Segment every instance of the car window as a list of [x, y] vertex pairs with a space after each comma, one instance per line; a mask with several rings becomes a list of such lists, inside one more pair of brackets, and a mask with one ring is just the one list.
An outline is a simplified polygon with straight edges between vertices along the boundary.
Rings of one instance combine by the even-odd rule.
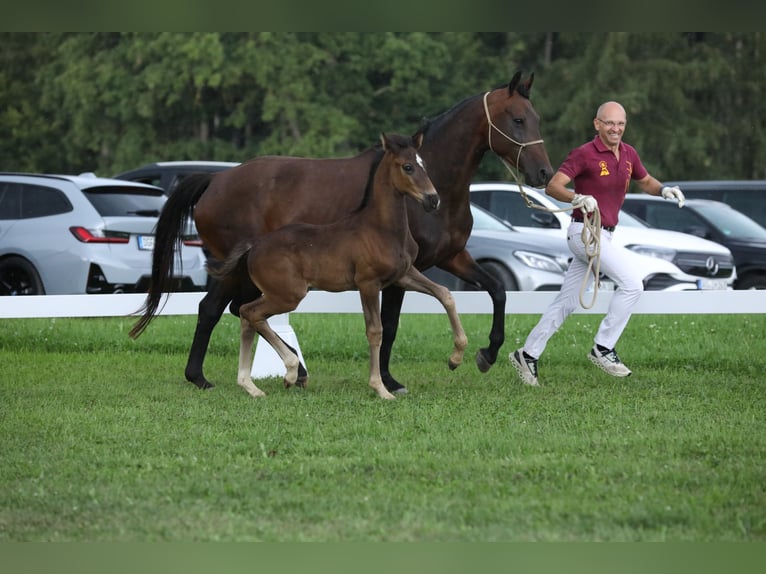
[[131, 180], [139, 183], [143, 183], [160, 187], [162, 182], [161, 174], [157, 173], [152, 174], [143, 174], [139, 176], [135, 176], [128, 178]]
[[471, 204], [471, 212], [473, 219], [473, 229], [477, 230], [500, 231], [509, 231], [510, 229], [506, 224], [492, 215], [484, 211], [479, 207]]
[[715, 225], [724, 236], [736, 239], [757, 239], [762, 241], [766, 241], [766, 229], [750, 218], [735, 209], [723, 208], [719, 205], [711, 204], [700, 204], [694, 207]]
[[101, 216], [158, 216], [166, 200], [165, 196], [154, 190], [143, 190], [138, 188], [114, 186], [88, 188], [82, 191]]
[[625, 227], [646, 228], [649, 226], [640, 219], [624, 210], [620, 210], [619, 215], [619, 225]]
[[[492, 208], [490, 211], [495, 212], [495, 209], [499, 209], [503, 214], [502, 218], [510, 222], [512, 225], [530, 227], [539, 227], [532, 218], [532, 210], [528, 208], [521, 194], [494, 193], [492, 199]], [[535, 204], [539, 205], [536, 201], [532, 200]]]
[[699, 188], [695, 186], [690, 186], [686, 187], [682, 184], [682, 190], [689, 199], [695, 198], [716, 200], [725, 203], [759, 223], [763, 226], [766, 226], [766, 206], [763, 190], [756, 188], [739, 188], [719, 187], [711, 187]]
[[73, 207], [63, 192], [59, 189], [43, 186], [9, 182], [4, 182], [0, 188], [0, 219], [27, 219], [55, 215], [72, 211]]
[[675, 204], [667, 204], [656, 202], [645, 204], [645, 219], [650, 225], [664, 229], [686, 232], [692, 228], [697, 227], [701, 227], [708, 228], [704, 221], [699, 218], [693, 211], [689, 210], [678, 209]]
[[[521, 193], [511, 192], [504, 190], [481, 190], [471, 192], [471, 200], [501, 219], [517, 227], [532, 227], [537, 228], [550, 227], [550, 224], [545, 225], [534, 215], [539, 215], [540, 211], [536, 209], [528, 207]], [[527, 196], [534, 205], [541, 206], [537, 199]]]
[[20, 219], [21, 215], [21, 190], [19, 185], [5, 182], [1, 184], [0, 191], [0, 220]]

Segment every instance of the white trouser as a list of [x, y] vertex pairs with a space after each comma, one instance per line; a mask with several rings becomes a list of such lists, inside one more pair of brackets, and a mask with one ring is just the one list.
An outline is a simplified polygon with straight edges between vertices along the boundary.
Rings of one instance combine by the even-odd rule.
[[[611, 244], [612, 232], [601, 229], [600, 239], [600, 271], [609, 277], [617, 285], [607, 312], [601, 323], [594, 339], [595, 343], [610, 349], [614, 348], [629, 320], [634, 306], [638, 301], [643, 291], [642, 274], [636, 271], [641, 268], [632, 262], [635, 254], [625, 248]], [[545, 311], [537, 324], [528, 335], [523, 348], [525, 352], [537, 359], [542, 355], [549, 339], [560, 327], [568, 316], [580, 305], [580, 295], [585, 275], [588, 270], [588, 263], [582, 236], [583, 223], [572, 221], [568, 229], [567, 234], [568, 246], [574, 256], [566, 274], [561, 288], [557, 296]], [[592, 284], [593, 279], [591, 270], [588, 285]], [[589, 301], [587, 294], [583, 300]]]

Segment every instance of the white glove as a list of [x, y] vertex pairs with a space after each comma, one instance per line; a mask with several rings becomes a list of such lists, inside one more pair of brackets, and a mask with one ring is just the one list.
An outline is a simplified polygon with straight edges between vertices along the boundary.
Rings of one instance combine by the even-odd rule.
[[673, 199], [677, 200], [679, 208], [683, 207], [685, 201], [685, 197], [683, 193], [678, 186], [670, 187], [666, 186], [661, 189], [661, 195], [665, 200]]
[[588, 195], [575, 194], [571, 202], [572, 206], [576, 208], [581, 208], [584, 212], [591, 213], [595, 211], [598, 207], [597, 201], [595, 197]]

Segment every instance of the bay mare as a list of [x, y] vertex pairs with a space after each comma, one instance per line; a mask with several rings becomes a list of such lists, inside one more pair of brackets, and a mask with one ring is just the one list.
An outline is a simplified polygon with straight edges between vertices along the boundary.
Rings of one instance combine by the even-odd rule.
[[333, 292], [359, 290], [369, 345], [370, 378], [369, 385], [383, 399], [396, 398], [384, 386], [380, 372], [379, 356], [382, 339], [382, 327], [379, 297], [382, 288], [394, 283], [403, 288], [431, 294], [441, 302], [448, 314], [453, 329], [454, 347], [449, 363], [453, 370], [461, 363], [467, 340], [449, 290], [427, 278], [413, 266], [418, 249], [408, 227], [406, 197], [410, 197], [427, 212], [439, 208], [439, 196], [427, 174], [424, 163], [417, 153], [423, 135], [416, 140], [394, 134], [388, 136], [383, 134], [381, 138], [384, 154], [370, 178], [364, 203], [357, 211], [332, 223], [320, 225], [302, 223], [290, 224], [259, 237], [253, 244], [245, 243], [235, 248], [215, 274], [222, 277], [243, 266], [262, 295], [240, 307], [241, 339], [237, 382], [254, 398], [266, 395], [252, 382], [253, 344], [256, 332], [273, 347], [285, 364], [285, 387], [298, 383], [299, 356], [272, 330], [267, 321], [268, 317], [293, 311], [312, 288]]
[[[129, 335], [137, 338], [157, 313], [164, 295], [172, 288], [174, 252], [186, 228], [187, 219], [193, 214], [198, 232], [212, 258], [224, 261], [236, 246], [293, 222], [328, 224], [353, 211], [361, 201], [372, 164], [381, 156], [377, 145], [353, 157], [332, 159], [261, 156], [221, 173], [192, 175], [183, 180], [164, 206], [157, 225], [151, 284], [142, 313]], [[494, 364], [503, 343], [506, 295], [501, 283], [475, 262], [464, 246], [473, 227], [468, 187], [484, 155], [491, 150], [508, 165], [518, 168], [528, 185], [542, 187], [554, 173], [541, 138], [538, 115], [529, 100], [534, 74], [524, 80], [518, 71], [506, 85], [466, 98], [419, 128], [424, 140], [419, 153], [429, 166], [429, 175], [441, 198], [441, 209], [427, 213], [408, 201], [409, 228], [419, 248], [415, 266], [422, 271], [435, 265], [488, 292], [492, 300], [493, 312], [488, 347], [480, 348], [476, 356], [477, 367], [484, 373]], [[214, 281], [199, 304], [198, 319], [185, 371], [185, 378], [201, 388], [211, 387], [202, 370], [210, 336], [228, 304], [236, 316], [242, 303], [254, 300], [260, 294], [245, 273], [230, 275], [223, 281]], [[389, 363], [405, 290], [396, 284], [382, 290], [383, 339], [380, 356], [381, 372], [385, 387], [394, 393], [407, 390], [390, 374]], [[304, 365], [299, 365], [300, 376], [307, 376]]]

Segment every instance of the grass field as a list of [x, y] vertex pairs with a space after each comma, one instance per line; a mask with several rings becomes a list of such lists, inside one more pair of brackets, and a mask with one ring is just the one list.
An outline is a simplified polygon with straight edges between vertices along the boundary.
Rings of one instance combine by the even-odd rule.
[[486, 345], [489, 316], [463, 315], [470, 346], [466, 362], [454, 372], [446, 368], [451, 342], [448, 320], [442, 315], [403, 315], [392, 364], [394, 373], [411, 392], [395, 401], [381, 401], [367, 386], [368, 354], [362, 315], [295, 314], [290, 316], [311, 376], [307, 390], [285, 389], [277, 377], [257, 383], [269, 396], [254, 400], [235, 384], [239, 324], [227, 316], [213, 335], [205, 372], [217, 387], [201, 392], [182, 378], [195, 317], [159, 317], [137, 342], [126, 336], [133, 319], [28, 319], [0, 320], [0, 541], [766, 541], [766, 437], [765, 316], [633, 316], [617, 350], [635, 374], [627, 379], [612, 379], [585, 359], [600, 316], [574, 315], [553, 339], [540, 363], [541, 388], [521, 386], [507, 359], [536, 321], [537, 315], [507, 317], [507, 339], [497, 366], [482, 375], [472, 361], [477, 348]]

